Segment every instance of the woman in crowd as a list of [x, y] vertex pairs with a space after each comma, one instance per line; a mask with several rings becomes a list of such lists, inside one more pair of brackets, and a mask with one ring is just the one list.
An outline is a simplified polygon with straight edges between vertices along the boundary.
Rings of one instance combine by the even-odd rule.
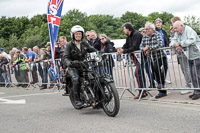
[[[106, 34], [100, 34], [101, 46], [99, 51], [101, 51], [101, 53], [111, 53], [116, 52], [116, 49], [114, 47], [114, 43], [110, 41], [108, 37], [107, 38]], [[103, 67], [102, 72], [105, 73], [105, 72], [109, 74], [113, 77], [112, 69], [114, 66], [114, 62], [112, 56], [113, 55], [104, 55], [103, 58]]]

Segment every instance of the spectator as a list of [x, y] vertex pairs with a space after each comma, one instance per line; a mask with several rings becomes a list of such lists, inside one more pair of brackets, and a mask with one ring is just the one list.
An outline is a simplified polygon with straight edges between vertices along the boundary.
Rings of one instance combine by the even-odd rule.
[[55, 59], [60, 59], [62, 57], [64, 50], [65, 46], [66, 48], [67, 40], [65, 36], [61, 36], [57, 42], [58, 47], [56, 47], [55, 54]]
[[[56, 49], [59, 49], [59, 56], [60, 54], [59, 58], [61, 59], [60, 64], [60, 66], [58, 67], [60, 67], [59, 72], [60, 72], [60, 76], [63, 77], [65, 77], [65, 69], [67, 68], [63, 62], [64, 58], [63, 60], [64, 49], [65, 49], [67, 44], [67, 40], [65, 36], [61, 36], [60, 38], [59, 36], [59, 42], [58, 40], [59, 47]], [[65, 85], [64, 85], [61, 87], [65, 89], [65, 93], [61, 95], [65, 96], [68, 96], [69, 95], [69, 91], [67, 89]], [[63, 83], [63, 82], [61, 79], [61, 83]], [[62, 79], [64, 78], [60, 78]], [[58, 68], [57, 69], [58, 71]]]
[[[175, 50], [175, 52], [177, 55], [178, 64], [180, 64], [182, 72], [183, 72], [186, 84], [187, 89], [188, 88], [191, 88], [192, 86], [192, 81], [190, 73], [188, 60], [186, 56], [183, 52], [184, 51], [179, 51], [179, 52]], [[181, 21], [181, 18], [176, 16], [172, 18], [171, 21], [172, 25], [177, 21]], [[191, 91], [189, 90], [183, 90], [179, 93], [183, 95], [186, 94], [191, 93]], [[173, 37], [171, 38], [173, 38], [175, 34], [175, 32], [173, 32], [174, 34], [172, 34]], [[173, 30], [173, 25], [172, 28]], [[171, 43], [170, 45], [172, 45]]]
[[[124, 33], [127, 35], [126, 42], [123, 46], [122, 48], [117, 50], [117, 53], [120, 54], [124, 53], [124, 54], [139, 50], [140, 45], [142, 38], [142, 34], [137, 31], [134, 29], [132, 24], [128, 22], [123, 25]], [[136, 61], [134, 61], [136, 66], [135, 75], [137, 79], [138, 87], [141, 88], [146, 88], [145, 78], [144, 75], [144, 71], [143, 67], [136, 58], [135, 56], [130, 56]], [[140, 95], [141, 91], [139, 91], [139, 94], [135, 97], [134, 98], [134, 99], [138, 99]], [[146, 97], [147, 95], [147, 94], [144, 90], [144, 94], [143, 92], [142, 97]]]
[[[169, 38], [165, 30], [162, 29], [162, 20], [159, 18], [158, 17], [155, 21], [156, 27], [156, 31], [157, 31], [161, 34], [163, 42], [164, 47], [169, 47]], [[165, 77], [166, 79], [168, 67], [168, 60], [163, 60], [167, 62], [164, 63]], [[171, 81], [165, 80], [165, 82], [170, 83], [171, 83]]]
[[6, 83], [7, 84], [6, 87], [10, 87], [11, 85], [10, 69], [8, 65], [6, 64], [8, 64], [10, 60], [7, 58], [5, 57], [9, 57], [1, 54], [0, 55], [1, 57], [0, 58], [1, 62], [0, 60], [0, 66], [3, 71], [3, 76]]
[[[20, 76], [21, 71], [20, 73], [21, 67], [18, 65], [14, 66], [16, 67], [12, 67], [14, 68], [14, 72], [15, 78], [16, 79], [18, 83], [21, 83], [22, 81], [21, 77]], [[14, 58], [15, 59], [13, 63], [11, 64], [14, 65], [14, 63], [17, 59], [17, 53], [16, 52], [18, 51], [22, 53], [20, 54], [24, 54], [21, 52], [22, 51], [17, 48], [12, 48], [12, 51], [15, 53]], [[21, 86], [21, 84], [18, 84], [18, 85], [15, 86]], [[11, 58], [11, 60], [12, 60], [12, 59]], [[13, 69], [12, 68], [12, 70], [13, 70]]]
[[85, 35], [88, 42], [89, 43], [91, 39], [90, 36], [90, 31], [86, 31]]
[[30, 69], [31, 71], [31, 75], [32, 79], [31, 84], [39, 83], [38, 82], [38, 77], [36, 64], [34, 62], [35, 56], [36, 58], [36, 53], [32, 51], [29, 51], [27, 47], [25, 47], [24, 46], [23, 51], [26, 56], [25, 62], [31, 64], [29, 65], [30, 67], [29, 71]]
[[140, 28], [139, 31], [142, 35], [143, 37], [145, 33], [145, 32], [144, 28]]
[[11, 64], [12, 65], [16, 59], [15, 55], [15, 51], [11, 50], [10, 52], [9, 50], [9, 54], [11, 58], [9, 64]]
[[[194, 88], [199, 88], [200, 86], [200, 68], [199, 70], [200, 62], [200, 52], [197, 46], [197, 42], [200, 41], [200, 40], [197, 34], [191, 27], [187, 26], [184, 25], [182, 21], [177, 21], [173, 24], [173, 28], [175, 31], [176, 32], [174, 37], [172, 40], [171, 45], [175, 47], [176, 49], [180, 51], [184, 49], [186, 46], [187, 50], [187, 56], [189, 64], [190, 72], [193, 85]], [[200, 90], [194, 90], [194, 92], [193, 94], [189, 96], [192, 100], [195, 100], [200, 98]]]
[[[152, 71], [156, 80], [158, 84], [157, 88], [159, 89], [164, 88], [165, 82], [165, 73], [163, 73], [167, 70], [161, 71], [161, 67], [166, 65], [165, 64], [167, 59], [165, 53], [164, 54], [163, 50], [155, 50], [164, 46], [163, 43], [162, 37], [160, 33], [155, 30], [155, 26], [153, 23], [147, 22], [145, 25], [145, 33], [147, 33], [143, 36], [142, 41], [140, 47], [141, 50], [143, 50], [144, 54], [150, 58], [151, 58], [152, 64], [151, 62]], [[165, 90], [159, 90], [159, 94], [154, 98], [159, 98], [163, 97], [167, 95], [167, 91]], [[163, 68], [166, 69], [165, 67]]]
[[165, 30], [162, 29], [162, 20], [159, 18], [158, 17], [155, 21], [156, 27], [156, 31], [157, 31], [161, 34], [163, 42], [164, 47], [169, 47], [169, 38]]
[[17, 49], [16, 53], [15, 53], [17, 58], [13, 65], [13, 67], [15, 67], [20, 66], [18, 67], [20, 70], [19, 72], [16, 76], [20, 77], [18, 78], [19, 84], [16, 86], [21, 86], [25, 88], [28, 86], [28, 74], [27, 72], [28, 68], [28, 64], [25, 63], [25, 59], [26, 59], [25, 55], [21, 54], [19, 49], [18, 51]]
[[[51, 54], [50, 52], [51, 48], [49, 44], [47, 48], [42, 48], [39, 53], [39, 57], [35, 58], [34, 61], [35, 62], [39, 64], [37, 65], [41, 67], [37, 67], [41, 69], [38, 70], [42, 69], [41, 70], [40, 74], [42, 78], [42, 87], [41, 85], [40, 90], [47, 89], [48, 78], [48, 74], [47, 76], [49, 67], [47, 60], [51, 59]], [[33, 49], [34, 51], [34, 48]]]
[[[104, 53], [112, 53], [117, 51], [113, 48], [114, 43], [110, 41], [106, 35], [104, 34], [100, 34], [101, 46], [101, 52]], [[104, 68], [103, 66], [104, 70], [103, 71], [109, 74], [113, 77], [112, 69], [114, 66], [114, 61], [112, 57], [112, 55], [104, 55], [103, 57], [104, 65], [103, 63]]]
[[[34, 51], [36, 55], [34, 61], [36, 63], [35, 61], [35, 60], [40, 58], [40, 50], [38, 46], [34, 46], [33, 49], [33, 53]], [[39, 63], [35, 65], [37, 66], [37, 69], [42, 80], [43, 78], [43, 71], [40, 63], [38, 61], [37, 63]]]
[[92, 46], [99, 51], [100, 51], [101, 47], [101, 42], [97, 35], [96, 31], [95, 30], [91, 30], [90, 33], [91, 42], [90, 45]]
[[20, 46], [16, 49], [21, 51], [19, 52], [22, 54], [24, 54], [23, 50], [21, 46]]
[[[1, 54], [0, 55], [0, 87], [5, 87], [5, 78], [8, 78], [6, 77], [5, 76], [6, 73], [7, 75], [6, 71], [5, 66], [8, 62], [8, 59], [6, 58]], [[4, 74], [4, 75], [3, 77], [2, 74]]]
[[34, 51], [36, 55], [35, 58], [39, 58], [40, 54], [39, 56], [39, 52], [40, 50], [38, 46], [34, 46], [33, 49], [33, 53]]
[[[142, 66], [144, 66], [147, 74], [148, 76], [150, 85], [149, 88], [156, 88], [154, 81], [154, 78], [150, 68], [151, 68], [151, 58], [142, 54], [142, 57], [141, 62]], [[145, 34], [145, 29], [144, 28], [140, 28], [139, 31], [144, 37]], [[144, 65], [143, 64], [144, 62]]]
[[10, 55], [5, 52], [3, 48], [0, 48], [0, 54], [6, 58], [6, 59], [10, 60], [11, 59]]
[[[51, 66], [49, 69], [48, 67], [48, 72], [50, 79], [50, 85], [49, 89], [53, 88], [56, 82], [56, 79], [53, 74], [51, 70]], [[50, 52], [50, 57], [51, 55], [51, 44], [52, 43], [48, 42], [47, 43], [45, 46], [48, 52]], [[50, 58], [51, 60], [51, 57]]]

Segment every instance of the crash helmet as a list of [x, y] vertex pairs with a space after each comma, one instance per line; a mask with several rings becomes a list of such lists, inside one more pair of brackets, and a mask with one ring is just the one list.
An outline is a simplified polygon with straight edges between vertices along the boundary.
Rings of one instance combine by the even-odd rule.
[[84, 31], [83, 27], [80, 26], [80, 25], [76, 25], [72, 27], [71, 30], [70, 35], [71, 33], [71, 37], [74, 41], [75, 37], [74, 39], [74, 34], [77, 32], [82, 32], [82, 40], [84, 37]]

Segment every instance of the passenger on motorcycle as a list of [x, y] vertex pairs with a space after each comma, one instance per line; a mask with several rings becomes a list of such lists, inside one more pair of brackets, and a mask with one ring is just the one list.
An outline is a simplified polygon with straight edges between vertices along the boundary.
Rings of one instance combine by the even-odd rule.
[[72, 80], [73, 86], [72, 90], [73, 90], [76, 104], [77, 106], [81, 106], [83, 104], [80, 100], [80, 83], [79, 78], [80, 68], [78, 62], [79, 61], [83, 61], [87, 55], [87, 53], [94, 52], [98, 51], [97, 50], [91, 46], [84, 40], [83, 41], [84, 35], [84, 30], [81, 26], [77, 25], [76, 25], [72, 27], [71, 31], [71, 35], [72, 41], [71, 41], [67, 44], [65, 49], [64, 52], [63, 61], [64, 59], [64, 64], [69, 67], [68, 71], [70, 76]]

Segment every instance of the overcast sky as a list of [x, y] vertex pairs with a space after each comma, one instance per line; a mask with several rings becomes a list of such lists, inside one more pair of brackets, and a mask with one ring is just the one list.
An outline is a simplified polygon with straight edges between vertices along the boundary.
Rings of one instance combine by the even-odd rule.
[[[160, 12], [160, 13], [164, 11], [170, 13], [174, 15], [179, 16], [180, 16], [183, 20], [184, 16], [193, 15], [199, 17], [200, 17], [200, 0], [162, 0], [164, 1], [158, 0], [64, 0], [64, 2], [62, 14], [64, 14], [70, 10], [73, 9], [78, 9], [82, 12], [86, 13], [87, 15], [98, 14], [105, 14], [114, 15], [115, 17], [119, 17], [127, 11], [136, 12], [142, 14], [143, 16], [147, 16], [149, 14], [153, 12]], [[27, 16], [30, 18], [35, 15], [40, 14], [46, 13], [47, 11], [47, 4], [49, 0], [0, 0], [0, 17], [3, 16], [12, 17], [17, 16], [15, 17]]]

